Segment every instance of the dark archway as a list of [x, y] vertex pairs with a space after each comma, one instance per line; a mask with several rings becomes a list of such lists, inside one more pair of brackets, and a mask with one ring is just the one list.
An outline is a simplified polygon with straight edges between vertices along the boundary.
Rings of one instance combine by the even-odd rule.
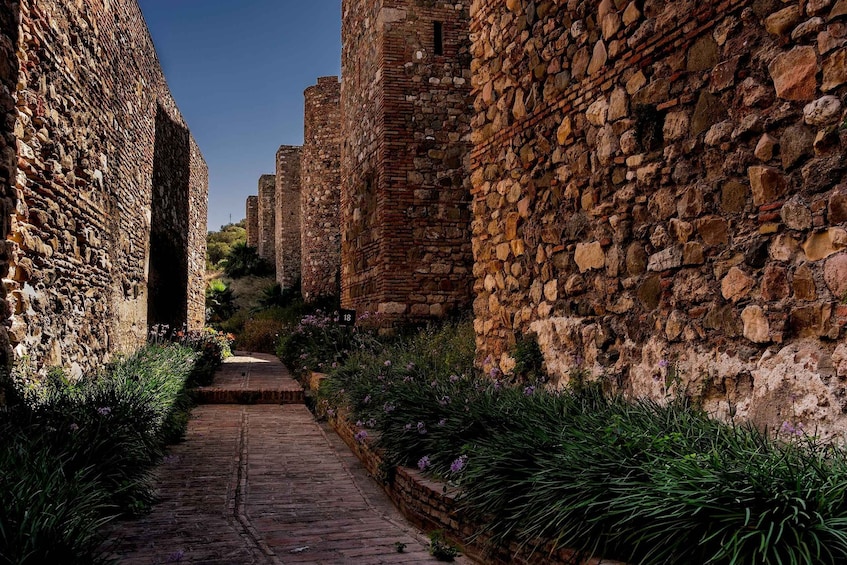
[[160, 105], [156, 113], [154, 160], [153, 168], [148, 287], [148, 326], [166, 325], [173, 329], [180, 328], [187, 322], [188, 282], [189, 199], [190, 193], [190, 139], [188, 130], [180, 123], [173, 120]]

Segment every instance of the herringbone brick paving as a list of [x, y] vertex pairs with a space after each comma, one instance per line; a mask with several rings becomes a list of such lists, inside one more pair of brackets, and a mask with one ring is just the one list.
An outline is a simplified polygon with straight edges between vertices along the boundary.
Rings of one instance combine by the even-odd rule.
[[[157, 474], [157, 493], [160, 501], [149, 516], [117, 525], [113, 531], [114, 554], [125, 565], [146, 565], [168, 563], [239, 564], [375, 564], [428, 563], [436, 561], [427, 552], [425, 537], [408, 524], [337, 437], [316, 423], [305, 405], [254, 405], [219, 404], [198, 406], [193, 413], [185, 441], [173, 447]], [[277, 383], [263, 381], [262, 388], [291, 390], [296, 384], [277, 360], [267, 357], [239, 356], [229, 360], [220, 373], [224, 379], [251, 372], [259, 362], [265, 374], [271, 369], [277, 373]], [[407, 544], [405, 553], [397, 553], [395, 543]]]

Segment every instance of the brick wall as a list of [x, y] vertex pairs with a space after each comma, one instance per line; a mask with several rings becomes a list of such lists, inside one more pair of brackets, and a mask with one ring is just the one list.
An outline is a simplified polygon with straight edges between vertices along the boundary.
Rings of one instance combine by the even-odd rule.
[[301, 183], [302, 293], [305, 300], [312, 301], [323, 296], [337, 296], [340, 264], [340, 239], [339, 216], [340, 182], [340, 153], [341, 135], [339, 97], [339, 83], [337, 77], [323, 77], [318, 79], [318, 84], [305, 90], [305, 124], [301, 163]]
[[724, 0], [671, 2], [475, 0], [473, 8], [475, 118], [473, 159], [475, 312], [480, 358], [509, 370], [514, 362], [506, 355], [518, 334], [537, 333], [548, 368], [562, 383], [577, 364], [635, 396], [689, 395], [718, 417], [738, 416], [774, 426], [793, 420], [828, 434], [847, 425], [847, 346], [844, 342], [847, 319], [847, 193], [842, 101], [847, 93], [847, 9], [842, 2]]
[[26, 0], [20, 4], [21, 21], [19, 75], [14, 132], [17, 139], [18, 172], [15, 181], [17, 199], [6, 247], [12, 258], [6, 286], [11, 314], [9, 336], [18, 356], [27, 355], [37, 368], [62, 364], [74, 374], [97, 367], [115, 351], [131, 351], [146, 339], [149, 321], [198, 327], [203, 323], [207, 184], [205, 163], [171, 97], [136, 0], [76, 3], [53, 0]]
[[259, 236], [258, 226], [259, 212], [259, 201], [258, 196], [252, 195], [247, 197], [246, 202], [246, 245], [249, 247], [258, 248]]
[[301, 147], [291, 146], [280, 146], [276, 156], [276, 280], [284, 289], [296, 287], [300, 283], [301, 273], [301, 225], [300, 221], [301, 205]]
[[275, 245], [276, 225], [275, 217], [276, 211], [276, 180], [275, 175], [261, 175], [258, 184], [258, 253], [260, 257], [274, 264], [276, 260], [276, 249]]
[[380, 312], [390, 319], [421, 319], [443, 315], [470, 303], [471, 262], [468, 158], [471, 109], [468, 1], [384, 0], [380, 2], [345, 0], [342, 6], [342, 98], [344, 134], [342, 165], [342, 300], [345, 307], [364, 312]]

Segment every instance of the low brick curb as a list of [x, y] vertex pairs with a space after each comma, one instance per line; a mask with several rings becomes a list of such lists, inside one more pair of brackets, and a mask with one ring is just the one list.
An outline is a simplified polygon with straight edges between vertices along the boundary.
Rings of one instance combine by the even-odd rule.
[[[348, 421], [345, 413], [337, 413], [328, 419], [329, 425], [358, 458], [371, 476], [376, 478], [392, 501], [409, 522], [425, 531], [442, 530], [447, 538], [461, 547], [464, 555], [477, 562], [489, 565], [537, 565], [542, 558], [545, 565], [627, 565], [621, 562], [595, 558], [581, 559], [576, 551], [564, 549], [553, 552], [546, 546], [533, 553], [514, 542], [507, 547], [501, 548], [493, 555], [486, 547], [486, 538], [481, 536], [474, 538], [474, 534], [482, 529], [480, 524], [465, 520], [459, 511], [456, 499], [460, 489], [425, 477], [415, 470], [399, 466], [393, 469], [392, 481], [383, 480], [389, 471], [381, 456], [367, 441], [361, 443], [355, 439], [356, 432]], [[312, 373], [307, 380], [311, 390], [315, 394], [324, 375]]]

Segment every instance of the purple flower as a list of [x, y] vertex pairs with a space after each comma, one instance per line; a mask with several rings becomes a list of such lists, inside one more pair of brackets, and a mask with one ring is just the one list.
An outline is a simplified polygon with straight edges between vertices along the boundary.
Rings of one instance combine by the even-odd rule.
[[107, 416], [111, 414], [111, 408], [109, 407], [101, 407], [97, 409], [98, 414], [102, 416]]
[[407, 431], [411, 431], [412, 427], [413, 427], [411, 423], [407, 423], [404, 427], [404, 430]]
[[794, 435], [799, 436], [803, 435], [804, 431], [804, 427], [802, 423], [794, 424], [790, 422], [784, 421], [781, 427], [781, 432], [790, 435]]
[[326, 412], [327, 416], [332, 417], [335, 415], [335, 410], [330, 408], [331, 409], [327, 409]]
[[462, 455], [451, 463], [450, 469], [452, 473], [459, 473], [465, 468], [468, 458], [466, 455]]
[[368, 404], [370, 403], [372, 398], [370, 394], [369, 394], [364, 397], [363, 402], [364, 404]]
[[394, 405], [390, 403], [386, 403], [384, 406], [384, 412], [387, 413], [393, 412], [395, 410], [395, 406]]
[[461, 378], [457, 375], [454, 374], [450, 376], [449, 379], [451, 383], [455, 383], [459, 381], [460, 379]]
[[443, 427], [446, 423], [447, 422], [446, 418], [442, 418], [438, 423], [438, 427]]
[[374, 428], [376, 425], [376, 420], [372, 418], [367, 421], [366, 424], [368, 428]]
[[451, 401], [451, 400], [450, 396], [444, 395], [438, 401], [441, 406], [447, 406]]
[[489, 374], [490, 378], [495, 379], [499, 377], [502, 374], [499, 368], [493, 365], [489, 371]]
[[503, 386], [502, 381], [498, 380], [497, 379], [494, 383], [494, 389], [496, 390], [500, 390]]
[[415, 364], [413, 362], [409, 362], [406, 366], [406, 369], [410, 371], [411, 371], [415, 368]]
[[659, 367], [662, 368], [667, 368], [669, 364], [669, 362], [665, 359], [661, 359], [658, 364]]
[[427, 432], [424, 422], [418, 422], [417, 425], [417, 430], [420, 435], [424, 435], [428, 433]]
[[392, 364], [390, 360], [386, 360], [384, 363], [384, 366], [388, 367]]
[[433, 381], [430, 383], [431, 387], [432, 388], [438, 387], [436, 386], [438, 385], [437, 381]]
[[75, 423], [71, 423], [69, 427], [70, 430], [74, 432], [78, 431], [79, 429], [79, 425]]
[[368, 436], [367, 432], [364, 430], [362, 430], [355, 434], [354, 439], [359, 443], [363, 443], [366, 439]]
[[535, 393], [536, 389], [535, 385], [531, 385], [524, 388], [524, 395], [529, 396]]
[[174, 563], [181, 562], [184, 556], [184, 551], [179, 550], [170, 554], [166, 557], [166, 563]]
[[361, 420], [357, 420], [356, 424], [355, 425], [360, 428], [364, 426], [364, 422]]
[[417, 465], [420, 471], [423, 471], [427, 469], [430, 465], [430, 460], [428, 456], [424, 456], [418, 461]]
[[575, 363], [577, 367], [581, 367], [583, 365], [584, 361], [583, 357], [578, 355], [577, 355], [575, 359]]

